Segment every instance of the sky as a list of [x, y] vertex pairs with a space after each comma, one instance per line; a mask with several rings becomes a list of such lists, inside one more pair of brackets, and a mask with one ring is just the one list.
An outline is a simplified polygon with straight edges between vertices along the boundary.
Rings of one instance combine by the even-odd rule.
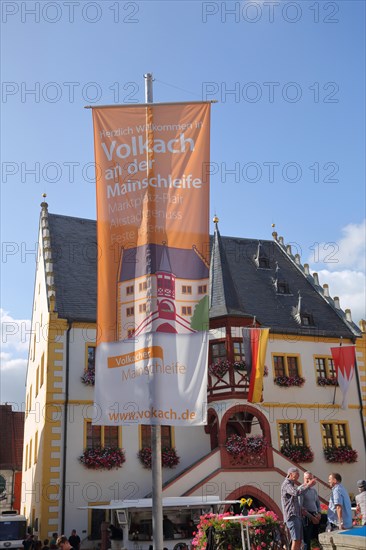
[[153, 72], [154, 102], [212, 100], [218, 101], [212, 106], [210, 215], [218, 214], [221, 235], [266, 239], [271, 239], [272, 225], [313, 272], [318, 272], [321, 285], [328, 282], [331, 296], [340, 296], [342, 309], [350, 308], [355, 322], [365, 317], [365, 59], [365, 2], [359, 1], [195, 1], [7, 1], [1, 2], [1, 309], [2, 335], [0, 377], [0, 402], [13, 402], [13, 409], [21, 410], [24, 399], [29, 327], [31, 318], [41, 196], [46, 193], [50, 213], [96, 219], [92, 116], [86, 105], [144, 103], [144, 73]]

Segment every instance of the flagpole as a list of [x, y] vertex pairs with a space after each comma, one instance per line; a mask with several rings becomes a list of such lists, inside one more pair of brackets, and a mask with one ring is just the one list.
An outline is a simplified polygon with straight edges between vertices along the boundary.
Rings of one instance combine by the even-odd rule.
[[[153, 546], [154, 550], [161, 550], [163, 547], [163, 521], [162, 498], [162, 476], [161, 453], [161, 429], [160, 425], [151, 425], [151, 432], [152, 464], [152, 519], [153, 541]], [[152, 73], [144, 73], [145, 83], [145, 102], [148, 104], [153, 103], [153, 77]]]
[[[364, 442], [365, 448], [366, 446], [366, 432], [363, 414], [363, 403], [361, 387], [359, 377], [359, 373], [358, 369], [357, 358], [356, 357], [355, 364], [355, 370], [356, 382], [359, 400], [360, 400], [360, 410], [361, 422], [361, 426]], [[355, 357], [356, 355], [356, 350], [357, 348], [355, 346]]]
[[[335, 399], [336, 395], [337, 385], [335, 385], [334, 388], [333, 403], [332, 401], [333, 406], [335, 403]], [[343, 338], [344, 337], [340, 336], [340, 341], [339, 346], [342, 347], [343, 342]]]

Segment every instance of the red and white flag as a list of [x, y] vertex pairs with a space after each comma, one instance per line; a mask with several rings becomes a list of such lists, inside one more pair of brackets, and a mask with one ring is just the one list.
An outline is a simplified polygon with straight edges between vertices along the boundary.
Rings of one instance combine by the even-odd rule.
[[340, 346], [335, 348], [331, 348], [332, 357], [334, 362], [338, 383], [342, 393], [343, 398], [342, 403], [342, 409], [347, 409], [347, 396], [350, 384], [354, 374], [356, 361], [355, 350], [355, 346]]

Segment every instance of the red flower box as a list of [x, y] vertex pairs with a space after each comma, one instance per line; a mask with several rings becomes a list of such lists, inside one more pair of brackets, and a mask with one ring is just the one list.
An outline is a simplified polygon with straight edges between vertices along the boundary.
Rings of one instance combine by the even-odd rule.
[[123, 450], [119, 448], [103, 447], [105, 448], [97, 447], [99, 448], [86, 449], [83, 454], [79, 457], [79, 461], [87, 468], [91, 469], [110, 470], [116, 468], [116, 469], [121, 467], [125, 461], [125, 455]]
[[349, 446], [340, 446], [338, 447], [328, 447], [324, 448], [324, 455], [327, 462], [334, 463], [352, 463], [357, 462], [358, 457], [358, 453]]
[[[180, 460], [177, 454], [175, 449], [170, 447], [163, 447], [161, 455], [162, 455], [162, 467], [173, 468], [179, 464]], [[152, 451], [151, 447], [143, 447], [138, 453], [138, 457], [145, 468], [151, 469], [152, 465]]]

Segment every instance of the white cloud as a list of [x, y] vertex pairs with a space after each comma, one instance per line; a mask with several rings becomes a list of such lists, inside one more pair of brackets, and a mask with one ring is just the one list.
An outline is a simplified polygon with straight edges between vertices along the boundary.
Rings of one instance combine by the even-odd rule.
[[366, 318], [366, 219], [358, 224], [351, 223], [342, 228], [342, 236], [337, 242], [321, 243], [312, 246], [313, 254], [308, 261], [312, 271], [318, 272], [320, 284], [329, 284], [330, 297], [339, 296], [342, 310], [351, 309], [353, 321], [358, 324], [360, 320]]
[[366, 244], [366, 220], [358, 224], [349, 224], [342, 229], [343, 237], [337, 242], [319, 243], [319, 245], [313, 246], [314, 253], [310, 259], [310, 263], [315, 260], [325, 265], [328, 270], [333, 271], [337, 271], [343, 268], [365, 272], [366, 264], [366, 258], [365, 254]]
[[29, 341], [29, 335], [31, 324], [30, 320], [15, 319], [6, 311], [0, 308], [1, 334], [1, 349], [9, 350], [10, 349], [23, 355], [28, 353]]
[[0, 309], [1, 329], [0, 377], [0, 402], [5, 402], [17, 404], [22, 403], [24, 400], [26, 371], [29, 342], [29, 333], [31, 324], [31, 320], [21, 320], [13, 318], [7, 311]]
[[337, 271], [321, 270], [318, 272], [319, 276], [319, 281], [322, 286], [326, 282], [329, 286], [329, 292], [332, 297], [337, 296], [340, 298], [340, 303], [342, 310], [351, 309], [352, 317], [353, 320], [357, 325], [361, 319], [366, 319], [366, 296], [365, 273], [360, 271], [345, 270]]

